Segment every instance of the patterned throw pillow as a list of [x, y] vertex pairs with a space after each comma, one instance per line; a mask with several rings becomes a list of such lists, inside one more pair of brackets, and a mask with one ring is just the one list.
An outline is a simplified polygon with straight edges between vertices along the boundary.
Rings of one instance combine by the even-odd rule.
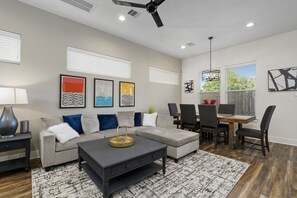
[[123, 112], [118, 112], [117, 114], [117, 118], [118, 124], [119, 126], [134, 127], [134, 113], [136, 112], [132, 111], [127, 111]]
[[83, 114], [81, 117], [81, 121], [83, 130], [85, 134], [87, 134], [97, 132], [99, 131], [99, 122], [98, 118], [96, 114]]
[[63, 123], [63, 122], [62, 118], [58, 117], [54, 118], [41, 117], [42, 125], [43, 123], [43, 127], [46, 131], [49, 127], [56, 125]]

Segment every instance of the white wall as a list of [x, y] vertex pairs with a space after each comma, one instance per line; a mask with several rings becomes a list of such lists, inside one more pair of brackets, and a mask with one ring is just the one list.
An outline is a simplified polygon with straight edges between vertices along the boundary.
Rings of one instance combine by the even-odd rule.
[[[258, 121], [249, 125], [250, 127], [259, 128], [260, 122], [267, 106], [274, 104], [276, 105], [276, 109], [272, 118], [269, 133], [271, 141], [293, 145], [297, 145], [297, 134], [296, 130], [297, 122], [297, 118], [296, 114], [297, 110], [297, 91], [279, 92], [268, 92], [268, 70], [282, 68], [297, 66], [297, 31], [293, 31], [287, 33], [240, 45], [216, 51], [213, 54], [213, 59], [212, 63], [213, 67], [220, 68], [222, 77], [221, 84], [221, 103], [226, 102], [225, 85], [225, 67], [245, 63], [256, 62], [256, 114]], [[194, 80], [195, 86], [195, 90], [194, 94], [185, 94], [182, 89], [182, 103], [192, 103], [197, 105], [199, 100], [200, 72], [205, 69], [209, 69], [209, 53], [185, 59], [182, 62], [182, 82], [189, 80]]]
[[[180, 86], [175, 86], [152, 83], [149, 82], [149, 67], [155, 67], [179, 73], [181, 72], [181, 60], [158, 52], [112, 35], [86, 26], [43, 11], [39, 9], [15, 1], [7, 0], [1, 0], [0, 5], [0, 29], [21, 34], [22, 45], [21, 48], [21, 64], [19, 65], [0, 62], [0, 87], [21, 87], [27, 89], [29, 104], [25, 105], [15, 106], [14, 111], [18, 120], [30, 120], [30, 128], [33, 134], [32, 150], [38, 149], [39, 140], [38, 135], [41, 129], [41, 124], [40, 117], [45, 116], [59, 116], [67, 114], [88, 113], [114, 113], [127, 110], [134, 111], [146, 111], [150, 104], [161, 114], [168, 114], [167, 102], [180, 102]], [[83, 49], [131, 61], [132, 63], [132, 79], [127, 79], [113, 78], [102, 76], [71, 72], [66, 72], [66, 52], [67, 46]], [[60, 74], [74, 75], [87, 77], [87, 97], [86, 108], [78, 109], [59, 109], [59, 84]], [[102, 78], [114, 80], [114, 108], [93, 108], [93, 78]], [[127, 108], [119, 108], [119, 80], [135, 82], [136, 92], [136, 106]], [[2, 111], [3, 106], [0, 106], [0, 111]], [[118, 25], [116, 21], [112, 25]]]

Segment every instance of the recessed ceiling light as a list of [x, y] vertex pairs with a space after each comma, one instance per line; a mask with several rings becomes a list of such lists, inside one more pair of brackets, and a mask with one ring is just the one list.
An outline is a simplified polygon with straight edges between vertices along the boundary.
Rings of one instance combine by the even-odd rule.
[[125, 16], [121, 15], [119, 17], [120, 22], [121, 21], [125, 21]]
[[185, 49], [186, 47], [187, 46], [183, 45], [182, 44], [181, 49]]
[[254, 22], [251, 22], [247, 23], [246, 27], [253, 27], [254, 26]]

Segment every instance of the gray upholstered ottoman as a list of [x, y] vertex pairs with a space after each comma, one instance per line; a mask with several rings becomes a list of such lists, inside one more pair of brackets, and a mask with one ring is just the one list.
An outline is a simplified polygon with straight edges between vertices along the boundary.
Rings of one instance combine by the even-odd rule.
[[190, 153], [198, 150], [199, 148], [199, 134], [194, 132], [187, 131], [178, 129], [172, 129], [157, 127], [142, 127], [138, 129], [137, 128], [136, 134], [143, 137], [168, 145], [167, 151], [167, 155], [175, 159], [177, 163], [178, 159]]

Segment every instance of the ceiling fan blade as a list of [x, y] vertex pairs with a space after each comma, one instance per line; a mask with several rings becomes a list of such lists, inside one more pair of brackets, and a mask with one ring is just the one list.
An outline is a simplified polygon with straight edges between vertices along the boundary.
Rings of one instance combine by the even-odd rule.
[[155, 0], [154, 3], [159, 6], [161, 4], [166, 0]]
[[163, 25], [162, 21], [157, 11], [153, 13], [152, 16], [154, 19], [158, 27], [162, 27]]
[[117, 5], [130, 6], [131, 7], [146, 8], [146, 5], [142, 4], [135, 3], [131, 2], [121, 1], [116, 0], [112, 0], [114, 4], [115, 3]]

